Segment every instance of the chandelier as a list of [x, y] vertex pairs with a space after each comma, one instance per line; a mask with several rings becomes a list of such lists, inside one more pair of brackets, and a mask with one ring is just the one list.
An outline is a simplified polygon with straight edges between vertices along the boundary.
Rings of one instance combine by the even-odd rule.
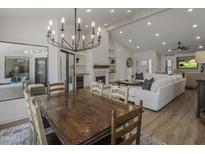
[[[81, 20], [79, 17], [77, 20], [77, 8], [75, 8], [74, 11], [74, 23], [75, 21], [74, 30], [74, 34], [71, 38], [72, 40], [71, 42], [67, 41], [64, 37], [65, 27], [64, 29], [65, 21], [65, 17], [61, 18], [61, 26], [60, 30], [61, 34], [60, 42], [56, 40], [55, 39], [55, 31], [53, 28], [53, 23], [51, 19], [49, 22], [47, 36], [47, 42], [52, 45], [63, 49], [76, 52], [81, 51], [83, 51], [95, 48], [99, 46], [101, 41], [101, 29], [99, 26], [96, 34], [95, 22], [92, 22], [91, 25], [92, 27], [91, 32], [90, 39], [84, 39], [86, 38], [85, 35], [81, 34], [82, 33], [81, 24]], [[85, 41], [88, 40], [90, 41]]]

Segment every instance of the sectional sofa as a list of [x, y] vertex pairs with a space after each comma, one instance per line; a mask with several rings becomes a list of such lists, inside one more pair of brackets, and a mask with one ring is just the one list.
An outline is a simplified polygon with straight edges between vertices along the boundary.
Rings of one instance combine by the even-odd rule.
[[142, 87], [138, 86], [129, 86], [129, 91], [128, 100], [138, 105], [139, 101], [142, 100], [143, 100], [143, 106], [148, 109], [155, 110], [153, 111], [158, 111], [161, 109], [178, 96], [184, 93], [185, 91], [186, 79], [183, 78], [182, 75], [173, 75], [157, 74], [153, 74], [143, 73], [144, 79], [149, 79], [154, 78], [155, 80], [152, 85], [150, 90], [144, 90]]

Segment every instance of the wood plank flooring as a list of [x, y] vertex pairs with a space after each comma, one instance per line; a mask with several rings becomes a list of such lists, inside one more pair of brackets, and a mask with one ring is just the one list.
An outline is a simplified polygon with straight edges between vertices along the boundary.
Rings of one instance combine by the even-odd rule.
[[154, 137], [159, 139], [168, 144], [176, 145], [181, 144], [205, 144], [205, 125], [202, 124], [199, 118], [196, 117], [196, 91], [194, 90], [186, 90], [186, 92], [180, 96], [178, 97], [170, 103], [164, 108], [158, 112], [147, 110], [143, 113], [142, 126], [142, 131]]

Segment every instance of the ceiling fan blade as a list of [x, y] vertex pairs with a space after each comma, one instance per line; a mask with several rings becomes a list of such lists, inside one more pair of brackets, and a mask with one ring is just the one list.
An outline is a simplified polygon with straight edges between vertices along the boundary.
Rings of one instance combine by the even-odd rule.
[[185, 47], [181, 47], [182, 50], [188, 50], [188, 48], [184, 46]]

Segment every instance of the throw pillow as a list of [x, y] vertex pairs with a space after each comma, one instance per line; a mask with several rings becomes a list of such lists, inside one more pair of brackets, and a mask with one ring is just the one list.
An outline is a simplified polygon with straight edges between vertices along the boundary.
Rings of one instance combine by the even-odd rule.
[[144, 78], [143, 73], [138, 73], [140, 74], [136, 73], [136, 78], [134, 79], [143, 80]]
[[154, 81], [154, 78], [153, 78], [149, 80], [147, 79], [146, 78], [143, 84], [143, 87], [141, 87], [145, 90], [150, 90], [152, 85]]

